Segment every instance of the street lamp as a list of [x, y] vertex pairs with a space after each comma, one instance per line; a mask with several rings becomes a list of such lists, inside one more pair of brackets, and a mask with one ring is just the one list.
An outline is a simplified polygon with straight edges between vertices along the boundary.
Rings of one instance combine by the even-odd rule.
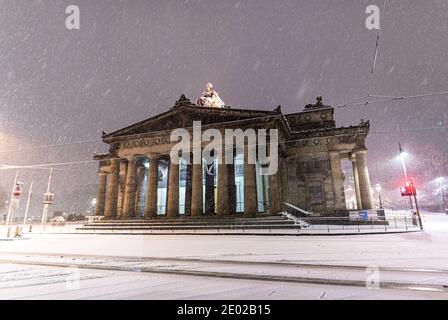
[[405, 180], [408, 180], [407, 176], [407, 172], [405, 163], [405, 159], [408, 155], [407, 152], [404, 151], [401, 145], [401, 143], [399, 143], [399, 152], [398, 159], [401, 161], [405, 178]]
[[442, 199], [443, 203], [443, 207], [442, 210], [444, 210], [447, 215], [448, 213], [448, 208], [445, 194], [444, 189], [443, 183], [444, 179], [444, 177], [439, 177], [435, 180], [439, 183], [439, 185], [441, 192]]
[[381, 191], [382, 189], [380, 184], [378, 182], [375, 187], [376, 191], [378, 192], [379, 202], [379, 209], [383, 209], [383, 206], [381, 196]]
[[91, 204], [93, 209], [92, 210], [94, 216], [95, 214], [95, 209], [97, 201], [96, 197], [95, 199], [94, 197], [91, 201]]
[[[402, 147], [401, 143], [399, 141], [399, 152], [398, 159], [401, 161], [403, 169], [405, 180], [408, 181], [407, 170], [406, 171], [405, 158], [409, 155], [404, 150]], [[412, 199], [413, 198], [409, 197], [409, 201], [411, 209], [412, 210], [413, 210], [413, 206]]]

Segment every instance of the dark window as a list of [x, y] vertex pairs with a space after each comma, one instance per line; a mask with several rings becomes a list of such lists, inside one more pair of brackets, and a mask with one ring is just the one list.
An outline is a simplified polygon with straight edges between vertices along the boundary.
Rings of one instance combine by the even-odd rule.
[[323, 195], [322, 186], [321, 182], [317, 181], [313, 181], [308, 184], [309, 192], [310, 204], [323, 204]]

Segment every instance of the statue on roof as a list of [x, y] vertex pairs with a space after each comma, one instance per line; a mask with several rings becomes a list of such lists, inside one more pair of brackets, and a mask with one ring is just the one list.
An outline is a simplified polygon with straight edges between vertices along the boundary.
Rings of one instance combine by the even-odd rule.
[[305, 109], [314, 109], [325, 108], [329, 108], [330, 106], [323, 104], [323, 100], [322, 96], [318, 96], [316, 99], [316, 103], [314, 104], [309, 104], [305, 106]]
[[196, 104], [199, 106], [215, 108], [224, 108], [225, 104], [221, 99], [218, 94], [214, 89], [212, 84], [210, 82], [206, 84], [206, 88], [202, 96], [197, 99]]

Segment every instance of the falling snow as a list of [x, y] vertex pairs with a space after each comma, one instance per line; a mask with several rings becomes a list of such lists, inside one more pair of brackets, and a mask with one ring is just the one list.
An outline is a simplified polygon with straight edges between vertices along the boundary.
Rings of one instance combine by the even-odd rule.
[[[447, 1], [435, 0], [412, 4], [406, 1], [390, 1], [386, 7], [377, 63], [374, 77], [369, 73], [377, 33], [366, 29], [364, 25], [366, 2], [352, 0], [336, 5], [333, 0], [313, 1], [200, 1], [102, 1], [77, 0], [81, 11], [81, 30], [69, 31], [64, 27], [65, 3], [54, 0], [42, 1], [10, 0], [2, 2], [0, 13], [0, 145], [0, 163], [24, 165], [89, 160], [82, 164], [57, 167], [53, 187], [58, 191], [54, 208], [69, 211], [86, 211], [91, 198], [95, 196], [97, 162], [91, 161], [93, 150], [100, 152], [105, 148], [99, 140], [102, 129], [109, 132], [167, 110], [182, 93], [193, 99], [199, 95], [205, 83], [211, 80], [229, 104], [235, 107], [257, 107], [268, 111], [282, 104], [284, 112], [296, 112], [322, 95], [326, 104], [337, 105], [363, 100], [368, 93], [389, 96], [415, 95], [425, 93], [447, 91], [448, 43]], [[412, 157], [408, 170], [427, 189], [422, 197], [434, 192], [434, 177], [447, 174], [447, 133], [448, 95], [337, 109], [334, 114], [339, 125], [357, 124], [361, 118], [370, 120], [371, 132], [367, 142], [369, 167], [372, 183], [381, 182], [387, 197], [393, 198], [400, 179], [400, 165], [395, 160], [400, 140]], [[36, 194], [41, 194], [48, 174], [47, 170], [24, 170], [20, 178], [27, 184], [36, 181]], [[15, 172], [2, 170], [0, 174], [0, 189], [8, 191]], [[86, 140], [91, 141], [45, 148], [47, 144]], [[36, 198], [31, 206], [40, 210], [40, 201]]]

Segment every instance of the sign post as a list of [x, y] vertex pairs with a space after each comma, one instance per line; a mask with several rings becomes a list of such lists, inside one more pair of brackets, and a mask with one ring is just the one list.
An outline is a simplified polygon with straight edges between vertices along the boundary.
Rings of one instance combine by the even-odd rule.
[[418, 206], [416, 189], [412, 180], [413, 179], [408, 179], [410, 180], [406, 181], [405, 186], [401, 186], [400, 189], [401, 195], [404, 197], [413, 197], [415, 202], [416, 208], [416, 213], [419, 223], [421, 231], [422, 229], [423, 231], [423, 226], [421, 217], [420, 212]]
[[7, 237], [9, 237], [10, 233], [10, 221], [13, 203], [14, 201], [14, 193], [16, 189], [18, 176], [19, 171], [17, 169], [16, 173], [12, 190], [10, 200], [7, 216], [6, 221], [7, 233]]
[[24, 229], [25, 230], [26, 223], [28, 214], [29, 207], [32, 193], [33, 182], [31, 182], [29, 191], [28, 196], [25, 212], [24, 217], [22, 228], [22, 233]]
[[52, 203], [54, 198], [54, 194], [50, 193], [50, 189], [52, 176], [53, 168], [51, 168], [50, 171], [47, 188], [47, 192], [44, 195], [43, 204], [44, 202], [44, 209], [42, 214], [42, 218], [41, 225], [43, 231], [45, 231], [46, 222], [48, 213], [48, 205]]

